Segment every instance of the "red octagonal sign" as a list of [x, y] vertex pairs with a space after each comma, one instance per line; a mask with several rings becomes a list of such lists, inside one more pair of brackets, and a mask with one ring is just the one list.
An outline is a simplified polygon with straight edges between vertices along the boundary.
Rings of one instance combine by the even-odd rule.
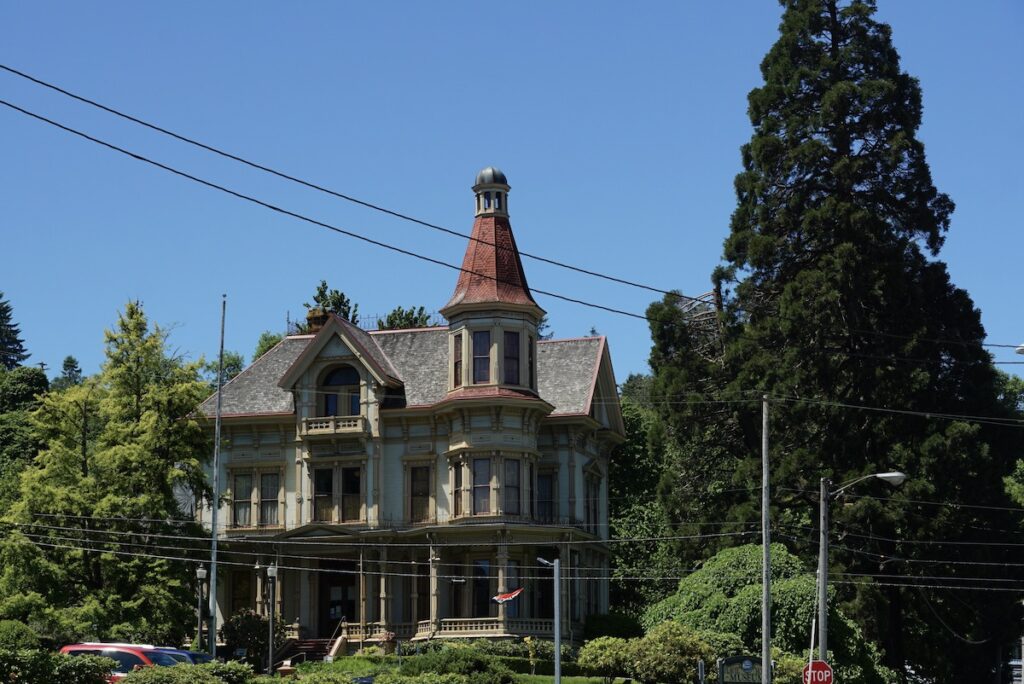
[[831, 667], [825, 661], [815, 660], [804, 666], [802, 680], [803, 684], [834, 684], [833, 672]]

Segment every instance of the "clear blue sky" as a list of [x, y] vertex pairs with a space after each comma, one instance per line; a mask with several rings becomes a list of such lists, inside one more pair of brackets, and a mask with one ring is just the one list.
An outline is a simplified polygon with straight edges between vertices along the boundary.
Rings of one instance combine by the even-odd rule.
[[[472, 223], [472, 180], [479, 167], [495, 164], [509, 175], [513, 226], [521, 249], [693, 295], [708, 290], [735, 203], [731, 181], [740, 167], [738, 147], [750, 137], [745, 95], [760, 82], [759, 62], [776, 37], [780, 9], [775, 2], [276, 3], [262, 2], [35, 2], [0, 4], [0, 61], [157, 123], [332, 188], [468, 233]], [[443, 306], [457, 275], [260, 209], [141, 164], [4, 109], [0, 114], [0, 227], [3, 251], [0, 287], [13, 307], [33, 362], [45, 361], [55, 373], [68, 353], [93, 373], [102, 361], [102, 334], [128, 299], [141, 299], [152, 320], [173, 328], [172, 347], [192, 357], [216, 352], [221, 292], [229, 294], [227, 346], [250, 356], [260, 331], [283, 328], [287, 311], [296, 317], [322, 277], [357, 301], [364, 316], [400, 305]], [[878, 17], [891, 24], [904, 68], [922, 81], [926, 111], [920, 132], [937, 186], [958, 203], [944, 253], [956, 283], [972, 294], [993, 343], [1024, 343], [1020, 266], [1024, 251], [1021, 215], [1024, 3], [882, 0]], [[458, 264], [466, 243], [238, 167], [0, 73], [0, 97], [110, 140], [311, 216]], [[592, 326], [609, 336], [618, 379], [646, 369], [650, 343], [646, 323], [538, 296], [557, 337], [584, 335]], [[530, 285], [642, 313], [653, 295], [526, 261]], [[998, 360], [1023, 359], [1003, 349]]]

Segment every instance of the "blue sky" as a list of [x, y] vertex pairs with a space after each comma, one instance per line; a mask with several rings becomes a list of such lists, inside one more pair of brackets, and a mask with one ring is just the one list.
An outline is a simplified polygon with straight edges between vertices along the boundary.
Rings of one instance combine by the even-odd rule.
[[[510, 177], [512, 222], [521, 249], [667, 289], [698, 295], [708, 289], [735, 202], [731, 181], [740, 167], [738, 147], [750, 137], [745, 95], [760, 82], [759, 62], [776, 37], [780, 10], [775, 2], [273, 3], [266, 2], [68, 3], [39, 2], [0, 4], [0, 61], [127, 112], [328, 187], [467, 233], [472, 225], [472, 181], [478, 168], [494, 164]], [[103, 334], [128, 299], [141, 299], [151, 319], [173, 329], [171, 345], [191, 358], [216, 352], [221, 292], [229, 296], [226, 346], [249, 356], [261, 331], [282, 329], [288, 313], [298, 318], [321, 277], [359, 303], [364, 318], [399, 305], [443, 306], [457, 274], [327, 232], [192, 184], [0, 107], [0, 230], [4, 254], [0, 288], [12, 304], [33, 362], [44, 361], [55, 372], [70, 353], [91, 373], [102, 363]], [[1021, 121], [1024, 5], [1007, 0], [980, 3], [882, 0], [878, 17], [891, 24], [904, 69], [920, 79], [924, 94], [923, 140], [936, 184], [958, 204], [943, 254], [956, 283], [972, 294], [993, 343], [1024, 343], [1019, 266], [1024, 253]], [[0, 97], [167, 163], [325, 221], [449, 262], [460, 262], [466, 242], [356, 207], [205, 154], [0, 72]], [[538, 296], [557, 337], [585, 336], [592, 326], [609, 336], [618, 379], [646, 369], [650, 343], [646, 323]], [[654, 296], [527, 260], [523, 263], [532, 286], [641, 313]], [[1022, 359], [1001, 349], [998, 361]]]

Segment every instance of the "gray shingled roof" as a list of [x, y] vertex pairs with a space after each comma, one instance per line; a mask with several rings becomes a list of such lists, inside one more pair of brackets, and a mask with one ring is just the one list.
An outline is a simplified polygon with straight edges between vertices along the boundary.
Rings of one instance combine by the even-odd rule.
[[406, 405], [411, 406], [437, 403], [444, 398], [447, 390], [448, 328], [394, 331], [377, 331], [369, 335], [383, 353], [390, 359], [405, 387]]
[[[407, 406], [434, 404], [444, 399], [447, 389], [447, 328], [363, 332], [359, 340], [385, 369], [395, 372], [404, 385]], [[600, 360], [601, 338], [541, 341], [537, 346], [537, 370], [540, 396], [555, 407], [553, 414], [579, 414], [588, 411], [587, 403], [596, 369]], [[278, 387], [278, 382], [312, 340], [309, 336], [288, 337], [223, 387], [223, 415], [285, 413], [294, 412], [293, 394]], [[200, 410], [209, 417], [214, 415], [216, 398], [214, 394], [201, 405]]]
[[589, 409], [587, 402], [600, 358], [602, 337], [542, 341], [537, 344], [538, 365], [537, 369], [539, 394], [545, 400], [555, 406], [554, 414], [573, 414], [586, 413]]
[[[293, 395], [276, 384], [311, 341], [311, 336], [298, 337], [288, 337], [258, 359], [241, 373], [222, 387], [222, 411], [223, 415], [282, 413], [294, 412]], [[200, 405], [200, 411], [208, 416], [214, 416], [216, 409], [216, 393]]]

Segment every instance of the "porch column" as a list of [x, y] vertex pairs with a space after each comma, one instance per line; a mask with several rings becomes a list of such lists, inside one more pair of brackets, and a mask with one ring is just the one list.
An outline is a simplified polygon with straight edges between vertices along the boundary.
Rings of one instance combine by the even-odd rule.
[[438, 585], [437, 550], [432, 542], [429, 548], [429, 588], [430, 592], [429, 609], [430, 613], [429, 618], [431, 622], [431, 632], [438, 632], [440, 629], [440, 617], [438, 607]]
[[[502, 594], [508, 591], [507, 586], [507, 578], [508, 548], [502, 539], [498, 547], [496, 560], [497, 560], [498, 573], [497, 580], [498, 584], [497, 593]], [[499, 603], [498, 610], [498, 618], [504, 627], [507, 615], [507, 603]]]
[[366, 578], [364, 572], [364, 550], [360, 547], [359, 566], [359, 590], [360, 594], [359, 603], [359, 624], [365, 634], [367, 599], [367, 587]]
[[391, 584], [390, 579], [385, 573], [388, 573], [387, 564], [387, 547], [383, 547], [380, 552], [379, 569], [379, 611], [380, 621], [383, 625], [387, 625], [391, 622], [389, 609], [390, 605], [390, 598], [388, 594], [388, 589]]
[[[310, 597], [310, 572], [306, 569], [299, 570], [299, 596], [298, 621], [302, 627], [312, 632], [314, 628], [314, 619], [312, 613], [312, 607]], [[302, 560], [303, 566], [308, 566], [309, 560]]]

